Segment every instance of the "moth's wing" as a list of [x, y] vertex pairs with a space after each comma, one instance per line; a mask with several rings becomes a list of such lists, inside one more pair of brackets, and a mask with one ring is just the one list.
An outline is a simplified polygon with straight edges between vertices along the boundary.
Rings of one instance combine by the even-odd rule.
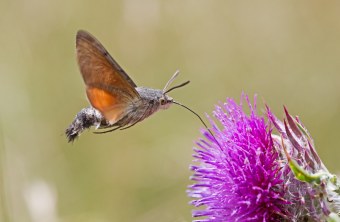
[[129, 105], [141, 97], [135, 89], [136, 85], [110, 55], [100, 42], [87, 32], [81, 30], [77, 32], [76, 42], [77, 58], [81, 73], [85, 83], [87, 96], [92, 106], [101, 112], [107, 120], [111, 123], [118, 121], [123, 115]]
[[[93, 66], [96, 65], [105, 67], [110, 70], [111, 69], [115, 72], [111, 77], [107, 74], [103, 76], [108, 83], [112, 83], [112, 80], [116, 80], [116, 73], [121, 78], [127, 82], [133, 89], [136, 93], [136, 90], [134, 90], [137, 86], [133, 81], [119, 65], [111, 56], [101, 43], [93, 36], [89, 33], [83, 30], [79, 30], [77, 34], [76, 41], [77, 55], [78, 61], [81, 71], [86, 71], [88, 69], [93, 69]], [[82, 72], [83, 76], [87, 75], [91, 75], [90, 72], [85, 73]], [[89, 80], [91, 78], [85, 78]]]

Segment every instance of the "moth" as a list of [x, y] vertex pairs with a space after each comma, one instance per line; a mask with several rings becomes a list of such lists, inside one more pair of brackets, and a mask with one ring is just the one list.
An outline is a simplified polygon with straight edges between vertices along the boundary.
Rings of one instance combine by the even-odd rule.
[[85, 108], [80, 111], [65, 132], [69, 142], [73, 142], [84, 130], [93, 126], [97, 129], [102, 129], [103, 131], [93, 133], [104, 133], [111, 132], [118, 129], [123, 130], [131, 127], [148, 117], [159, 110], [164, 109], [168, 109], [172, 104], [176, 104], [185, 108], [195, 114], [207, 128], [207, 126], [198, 114], [186, 106], [176, 101], [166, 94], [175, 89], [182, 87], [190, 83], [188, 81], [168, 89], [173, 80], [178, 76], [179, 72], [177, 70], [166, 84], [163, 90], [144, 87], [138, 87], [125, 71], [121, 68], [104, 47], [94, 36], [83, 30], [79, 30], [76, 36], [76, 51], [79, 68], [85, 84], [87, 98], [92, 106]]

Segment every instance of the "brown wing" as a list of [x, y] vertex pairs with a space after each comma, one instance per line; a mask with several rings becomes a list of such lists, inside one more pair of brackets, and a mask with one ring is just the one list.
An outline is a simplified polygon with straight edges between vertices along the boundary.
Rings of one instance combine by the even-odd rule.
[[86, 90], [87, 96], [92, 106], [100, 111], [108, 121], [112, 123], [116, 122], [123, 116], [127, 106], [140, 97], [138, 93], [135, 89], [136, 85], [123, 70], [114, 60], [100, 42], [93, 37], [92, 35], [85, 31], [80, 30], [77, 34], [76, 41], [77, 56], [78, 62], [82, 76], [86, 85]]

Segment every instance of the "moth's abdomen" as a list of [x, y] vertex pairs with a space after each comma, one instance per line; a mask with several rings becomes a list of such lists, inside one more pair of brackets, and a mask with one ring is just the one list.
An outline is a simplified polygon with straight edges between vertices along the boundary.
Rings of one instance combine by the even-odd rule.
[[68, 142], [73, 142], [84, 130], [88, 129], [93, 126], [97, 127], [101, 125], [105, 125], [106, 121], [99, 111], [98, 111], [92, 107], [88, 107], [83, 109], [78, 113], [73, 121], [70, 125], [65, 131], [65, 133], [68, 139]]

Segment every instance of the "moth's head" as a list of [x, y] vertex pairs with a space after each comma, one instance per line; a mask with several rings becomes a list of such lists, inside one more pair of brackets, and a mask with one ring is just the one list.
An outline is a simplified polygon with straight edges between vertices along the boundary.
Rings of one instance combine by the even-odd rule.
[[160, 109], [168, 109], [173, 102], [173, 98], [164, 93], [159, 99], [158, 101], [160, 105]]

